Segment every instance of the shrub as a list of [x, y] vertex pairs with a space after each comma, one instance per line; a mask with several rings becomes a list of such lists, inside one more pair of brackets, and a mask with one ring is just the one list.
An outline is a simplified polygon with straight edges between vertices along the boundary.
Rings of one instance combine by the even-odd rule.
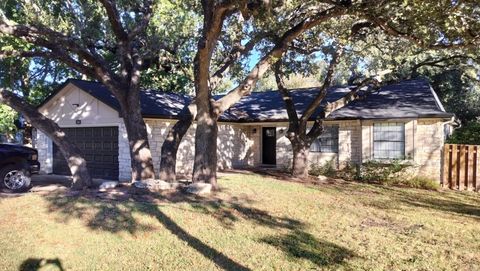
[[363, 164], [360, 171], [359, 178], [360, 181], [377, 183], [386, 184], [390, 184], [398, 182], [399, 177], [400, 177], [405, 169], [411, 166], [411, 164], [403, 162], [399, 160], [394, 160], [390, 162], [369, 161]]
[[440, 188], [440, 185], [438, 181], [432, 178], [425, 176], [412, 176], [414, 172], [407, 170], [413, 166], [411, 163], [400, 160], [393, 160], [388, 162], [378, 161], [370, 161], [365, 163], [360, 166], [349, 163], [341, 170], [336, 171], [335, 162], [332, 160], [321, 164], [311, 164], [310, 167], [309, 174], [313, 176], [317, 176], [321, 175], [329, 177], [337, 177], [346, 180], [397, 186], [401, 186], [408, 187], [431, 190], [436, 190]]
[[324, 176], [331, 177], [335, 177], [336, 175], [336, 169], [334, 160], [330, 160], [322, 164], [318, 164], [312, 163], [310, 166], [309, 175], [316, 176], [322, 175]]
[[424, 176], [417, 176], [406, 180], [405, 182], [401, 183], [402, 184], [409, 187], [424, 189], [431, 190], [436, 190], [440, 188], [440, 185], [438, 181], [432, 178], [431, 178]]
[[337, 177], [346, 180], [353, 181], [357, 181], [361, 179], [360, 176], [360, 165], [349, 162], [350, 163], [346, 163], [344, 167], [342, 169], [337, 171], [336, 174]]

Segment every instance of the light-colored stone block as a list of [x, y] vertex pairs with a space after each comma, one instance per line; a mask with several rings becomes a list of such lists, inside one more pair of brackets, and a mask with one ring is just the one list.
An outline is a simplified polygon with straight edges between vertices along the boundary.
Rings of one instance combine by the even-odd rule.
[[109, 189], [112, 189], [117, 187], [119, 183], [115, 181], [105, 181], [107, 182], [102, 182], [99, 187], [99, 191], [105, 191]]
[[208, 183], [192, 183], [187, 187], [186, 192], [191, 194], [198, 195], [207, 195], [211, 193], [212, 191], [212, 185]]

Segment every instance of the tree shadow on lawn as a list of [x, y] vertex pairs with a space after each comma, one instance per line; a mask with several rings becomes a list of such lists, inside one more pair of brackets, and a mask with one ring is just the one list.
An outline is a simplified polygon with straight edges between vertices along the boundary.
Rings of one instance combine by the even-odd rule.
[[460, 202], [450, 199], [440, 199], [440, 198], [425, 196], [427, 197], [417, 197], [410, 195], [406, 196], [400, 196], [398, 200], [409, 205], [421, 208], [432, 209], [443, 212], [459, 214], [459, 215], [471, 217], [476, 219], [480, 219], [480, 205], [475, 205], [468, 203]]
[[49, 201], [48, 212], [59, 212], [63, 215], [57, 218], [57, 222], [65, 223], [74, 218], [78, 218], [87, 222], [87, 226], [92, 229], [116, 233], [126, 231], [131, 234], [134, 234], [138, 231], [143, 231], [156, 230], [151, 226], [142, 224], [135, 219], [132, 214], [135, 211], [140, 211], [140, 207], [134, 202], [123, 202], [123, 203], [107, 200], [100, 200], [90, 199], [83, 197], [65, 196], [61, 194], [50, 195], [45, 197]]
[[[216, 249], [208, 245], [182, 228], [171, 218], [161, 210], [161, 205], [167, 203], [188, 203], [193, 209], [186, 208], [182, 210], [198, 212], [209, 215], [215, 218], [227, 228], [232, 228], [236, 221], [243, 219], [271, 228], [291, 230], [305, 228], [305, 223], [294, 219], [272, 215], [265, 211], [247, 205], [248, 199], [233, 198], [226, 200], [214, 197], [204, 198], [186, 195], [181, 192], [171, 194], [163, 195], [164, 194], [151, 195], [147, 198], [133, 196], [128, 199], [123, 198], [121, 201], [101, 199], [87, 196], [68, 196], [64, 194], [52, 194], [44, 197], [49, 202], [48, 208], [49, 212], [60, 212], [61, 216], [58, 221], [64, 223], [73, 218], [79, 218], [85, 221], [87, 226], [92, 229], [116, 233], [124, 231], [134, 234], [138, 231], [152, 231], [157, 229], [152, 226], [143, 224], [134, 217], [132, 213], [141, 213], [155, 218], [171, 233], [220, 267], [226, 270], [250, 270]], [[185, 208], [174, 204], [169, 207], [178, 208]]]
[[247, 206], [236, 198], [235, 197], [227, 201], [221, 199], [211, 200], [201, 200], [201, 202], [195, 200], [189, 202], [192, 207], [202, 213], [211, 215], [217, 219], [225, 227], [232, 229], [235, 223], [241, 218], [255, 223], [264, 226], [272, 228], [292, 229], [303, 228], [307, 225], [298, 220], [282, 216], [274, 216], [263, 210], [256, 208]]
[[310, 261], [319, 267], [324, 267], [342, 264], [347, 260], [356, 256], [352, 251], [348, 249], [327, 241], [318, 240], [312, 235], [306, 232], [299, 230], [294, 230], [283, 236], [272, 236], [262, 239], [262, 241], [278, 248], [285, 252], [290, 258], [305, 259]]
[[53, 259], [33, 258], [29, 258], [25, 260], [24, 260], [21, 265], [20, 265], [18, 270], [21, 271], [31, 271], [43, 269], [48, 267], [49, 269], [47, 270], [58, 270], [62, 271], [66, 270], [63, 267], [61, 260], [57, 258]]
[[[384, 187], [384, 189], [390, 197], [390, 201], [394, 201], [405, 204], [412, 207], [427, 209], [470, 217], [476, 219], [480, 219], [480, 197], [477, 196], [475, 197], [470, 196], [473, 192], [469, 193], [450, 191], [431, 191], [408, 188], [399, 189], [399, 188]], [[396, 208], [391, 204], [384, 204], [380, 202], [379, 205], [387, 206], [390, 208]]]
[[377, 195], [374, 197], [366, 197], [364, 204], [380, 209], [400, 209], [401, 204], [416, 208], [428, 209], [445, 213], [451, 213], [470, 217], [476, 219], [480, 219], [480, 197], [477, 193], [471, 192], [466, 192], [442, 190], [438, 191], [409, 188], [390, 187], [383, 185], [377, 185], [369, 184], [370, 189], [364, 189], [361, 191], [355, 191], [358, 187], [354, 185], [348, 186], [337, 186], [333, 188], [339, 192], [356, 194], [357, 193], [372, 194]]

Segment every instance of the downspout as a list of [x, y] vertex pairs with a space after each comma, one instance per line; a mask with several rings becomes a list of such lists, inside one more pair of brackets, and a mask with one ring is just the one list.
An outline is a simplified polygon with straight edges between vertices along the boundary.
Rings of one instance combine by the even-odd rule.
[[[443, 127], [446, 125], [450, 125], [453, 129], [449, 135], [447, 136], [449, 137], [444, 137], [444, 140], [451, 136], [453, 134], [453, 130], [454, 130], [458, 129], [462, 127], [462, 124], [460, 120], [455, 116], [454, 115], [451, 119], [447, 121], [442, 123], [442, 127]], [[444, 132], [445, 130], [445, 128], [444, 128]]]
[[[445, 133], [445, 125], [450, 125], [453, 129], [447, 138], [444, 134], [444, 141], [453, 134], [453, 130], [460, 128], [461, 128], [461, 121], [454, 116], [449, 120], [447, 121], [442, 123], [442, 126]], [[442, 187], [445, 187], [445, 175], [444, 177], [445, 172], [444, 168], [445, 164], [445, 152], [443, 147], [442, 145], [441, 154], [441, 165], [440, 170], [441, 168], [440, 176], [441, 180], [440, 181]]]

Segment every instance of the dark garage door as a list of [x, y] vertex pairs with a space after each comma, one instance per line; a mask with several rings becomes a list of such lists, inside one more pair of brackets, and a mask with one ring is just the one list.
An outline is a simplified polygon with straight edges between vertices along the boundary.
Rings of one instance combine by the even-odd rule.
[[[87, 161], [87, 165], [90, 173], [93, 178], [100, 178], [114, 180], [118, 180], [118, 127], [90, 127], [86, 128], [63, 128], [67, 135], [84, 153]], [[71, 175], [67, 163], [56, 145], [54, 143], [53, 150], [53, 173], [61, 175]]]

